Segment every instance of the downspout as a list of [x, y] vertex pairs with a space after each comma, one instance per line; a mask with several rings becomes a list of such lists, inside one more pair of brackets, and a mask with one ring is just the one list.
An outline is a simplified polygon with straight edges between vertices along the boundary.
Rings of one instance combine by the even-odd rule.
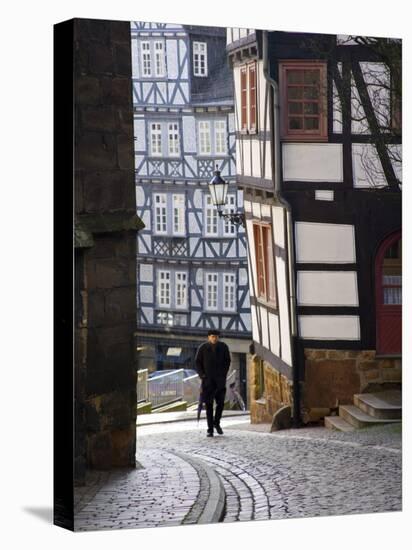
[[278, 84], [270, 75], [268, 65], [268, 31], [262, 31], [263, 61], [263, 72], [266, 79], [271, 86], [270, 119], [270, 130], [272, 153], [271, 157], [272, 177], [275, 198], [277, 203], [285, 208], [286, 214], [286, 236], [289, 275], [286, 279], [291, 327], [290, 328], [290, 341], [292, 360], [293, 394], [293, 426], [296, 428], [301, 426], [302, 422], [301, 418], [300, 373], [304, 371], [300, 368], [303, 366], [303, 357], [299, 339], [296, 306], [296, 302], [295, 279], [293, 270], [294, 262], [294, 243], [292, 230], [293, 224], [291, 206], [290, 204], [281, 193], [281, 154], [280, 135], [279, 90]]

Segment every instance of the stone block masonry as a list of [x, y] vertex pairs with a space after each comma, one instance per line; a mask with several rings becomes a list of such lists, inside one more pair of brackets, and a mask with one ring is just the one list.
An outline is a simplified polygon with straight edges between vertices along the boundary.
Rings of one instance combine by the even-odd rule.
[[81, 485], [87, 467], [106, 469], [116, 466], [135, 466], [136, 434], [136, 369], [133, 339], [136, 323], [136, 233], [143, 225], [136, 215], [134, 168], [130, 30], [129, 23], [81, 19], [74, 19], [73, 24], [74, 33], [75, 147], [75, 200], [76, 232], [80, 235], [76, 266], [78, 285], [76, 308], [82, 312], [77, 317], [76, 346], [76, 420], [75, 479]]

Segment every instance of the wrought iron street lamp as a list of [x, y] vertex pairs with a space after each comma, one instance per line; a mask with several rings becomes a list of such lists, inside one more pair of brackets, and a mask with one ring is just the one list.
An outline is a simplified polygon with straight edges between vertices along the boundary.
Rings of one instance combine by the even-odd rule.
[[245, 226], [245, 218], [244, 213], [240, 212], [230, 212], [226, 213], [221, 210], [226, 204], [228, 187], [228, 183], [220, 176], [220, 172], [216, 165], [216, 169], [212, 179], [208, 185], [212, 200], [213, 205], [217, 207], [218, 213], [220, 217], [230, 220], [234, 224]]

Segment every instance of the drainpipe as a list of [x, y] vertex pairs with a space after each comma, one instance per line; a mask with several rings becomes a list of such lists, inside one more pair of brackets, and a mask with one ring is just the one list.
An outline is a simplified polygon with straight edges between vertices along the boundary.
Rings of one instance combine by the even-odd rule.
[[288, 276], [286, 281], [287, 285], [288, 300], [291, 326], [290, 335], [290, 341], [292, 357], [293, 389], [293, 426], [296, 428], [300, 427], [302, 423], [300, 409], [301, 400], [300, 395], [300, 374], [304, 359], [298, 333], [298, 328], [296, 306], [296, 300], [295, 281], [293, 269], [294, 263], [294, 249], [292, 213], [290, 204], [281, 193], [281, 156], [280, 133], [279, 94], [278, 84], [270, 75], [268, 65], [268, 36], [267, 31], [262, 31], [263, 61], [263, 68], [264, 76], [271, 86], [270, 90], [271, 94], [270, 111], [270, 129], [272, 152], [271, 158], [272, 174], [272, 178], [276, 202], [280, 205], [284, 207], [286, 213], [285, 236], [285, 241], [287, 244]]

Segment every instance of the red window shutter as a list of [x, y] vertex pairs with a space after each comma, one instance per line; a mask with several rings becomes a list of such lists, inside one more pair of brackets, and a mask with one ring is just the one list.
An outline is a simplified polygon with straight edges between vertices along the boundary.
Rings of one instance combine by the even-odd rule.
[[256, 110], [257, 104], [256, 106], [257, 101], [256, 86], [256, 64], [254, 63], [249, 66], [249, 128], [252, 130], [256, 130]]
[[246, 67], [242, 67], [240, 75], [241, 77], [241, 129], [243, 130], [247, 128], [247, 74]]
[[267, 289], [267, 300], [272, 303], [276, 305], [276, 277], [274, 261], [273, 252], [273, 247], [271, 231], [271, 227], [264, 227], [264, 240], [265, 262], [265, 266]]

